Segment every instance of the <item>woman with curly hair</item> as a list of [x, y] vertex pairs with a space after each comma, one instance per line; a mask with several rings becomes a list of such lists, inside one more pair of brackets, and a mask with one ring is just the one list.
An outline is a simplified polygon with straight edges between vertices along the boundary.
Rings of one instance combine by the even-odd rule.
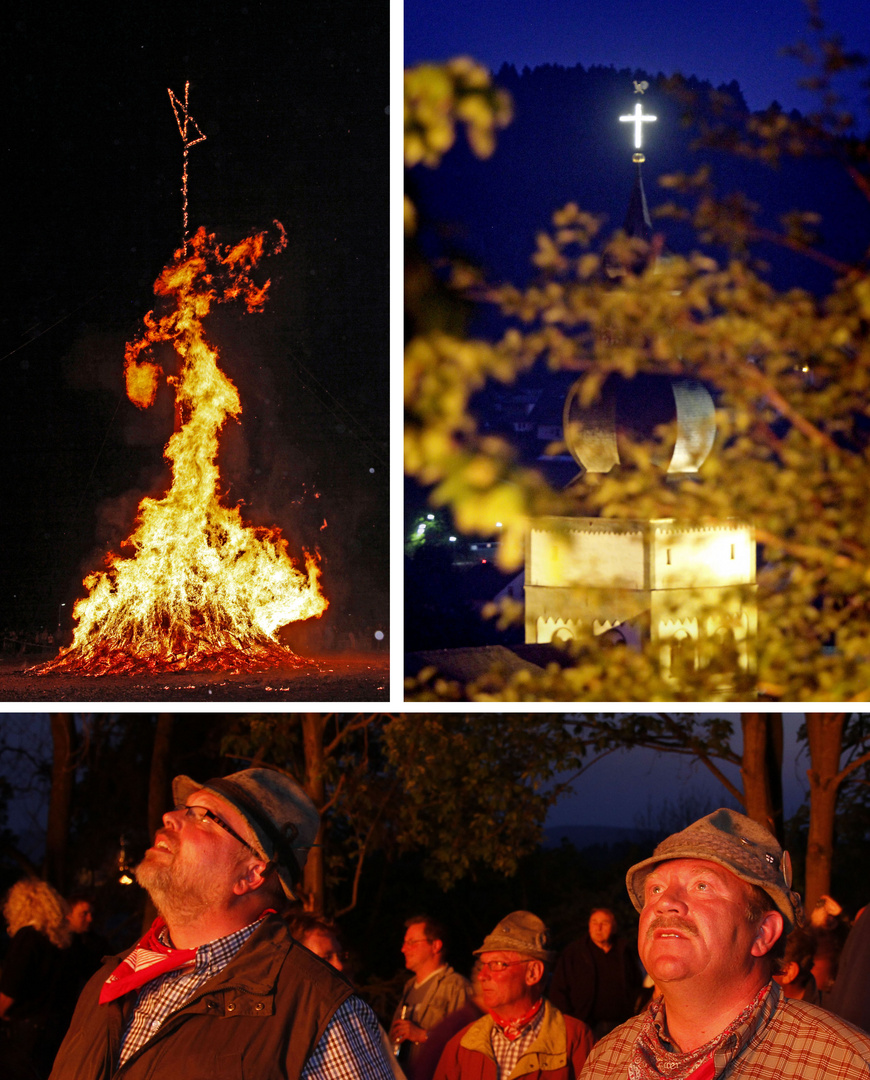
[[71, 938], [65, 902], [49, 883], [33, 878], [18, 881], [9, 891], [3, 911], [11, 941], [0, 976], [0, 1075], [6, 1080], [37, 1080], [48, 1075], [56, 1051], [64, 1033], [64, 1002], [61, 952], [69, 946]]

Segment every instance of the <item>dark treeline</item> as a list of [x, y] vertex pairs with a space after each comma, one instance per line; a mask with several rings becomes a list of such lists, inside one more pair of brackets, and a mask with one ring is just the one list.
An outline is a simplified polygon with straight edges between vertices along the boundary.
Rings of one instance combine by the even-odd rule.
[[[624, 220], [634, 179], [632, 125], [619, 122], [640, 100], [645, 114], [654, 114], [658, 120], [643, 125], [644, 181], [651, 213], [672, 197], [658, 186], [657, 177], [677, 172], [692, 174], [705, 162], [713, 166], [713, 181], [722, 193], [741, 191], [762, 208], [760, 222], [774, 228], [782, 215], [796, 209], [816, 211], [822, 218], [820, 248], [845, 260], [857, 259], [865, 246], [866, 232], [854, 229], [856, 220], [864, 220], [866, 206], [838, 161], [810, 156], [784, 161], [776, 169], [737, 156], [694, 146], [699, 134], [698, 119], [712, 119], [714, 103], [729, 98], [728, 114], [738, 124], [750, 115], [737, 81], [714, 88], [709, 82], [686, 76], [685, 87], [697, 95], [699, 112], [691, 116], [666, 87], [664, 76], [644, 71], [578, 65], [572, 68], [550, 65], [520, 71], [506, 64], [495, 75], [495, 83], [511, 92], [515, 118], [498, 136], [495, 154], [484, 162], [473, 156], [461, 138], [435, 171], [418, 166], [413, 172], [426, 242], [445, 246], [474, 260], [495, 280], [527, 281], [533, 272], [530, 262], [537, 232], [548, 228], [554, 211], [572, 201], [588, 212], [607, 215], [607, 232], [619, 228]], [[769, 262], [775, 283], [781, 287], [825, 288], [831, 282], [826, 270], [768, 245], [758, 251]], [[689, 231], [672, 222], [654, 219], [652, 223], [664, 233], [668, 249], [682, 253], [696, 245]], [[642, 96], [634, 91], [634, 82], [650, 84]]]

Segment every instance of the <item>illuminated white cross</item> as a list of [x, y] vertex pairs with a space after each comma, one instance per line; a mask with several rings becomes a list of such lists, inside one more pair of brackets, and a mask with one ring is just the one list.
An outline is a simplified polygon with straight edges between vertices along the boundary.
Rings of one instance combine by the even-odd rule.
[[642, 113], [642, 105], [639, 101], [635, 106], [633, 115], [622, 116], [619, 118], [621, 122], [633, 122], [635, 126], [634, 138], [634, 144], [636, 149], [640, 149], [642, 144], [642, 123], [647, 122], [656, 121], [658, 117]]

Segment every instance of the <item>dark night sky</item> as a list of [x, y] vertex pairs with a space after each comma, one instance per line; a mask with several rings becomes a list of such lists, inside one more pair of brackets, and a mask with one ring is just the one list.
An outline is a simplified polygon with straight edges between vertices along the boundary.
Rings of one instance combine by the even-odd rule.
[[190, 80], [190, 111], [208, 139], [190, 150], [190, 220], [230, 242], [281, 219], [290, 239], [287, 251], [263, 264], [274, 285], [264, 314], [250, 316], [224, 305], [206, 331], [242, 394], [242, 425], [229, 424], [221, 452], [229, 502], [245, 499], [245, 516], [259, 524], [279, 524], [293, 547], [319, 545], [326, 559], [324, 582], [336, 616], [384, 620], [387, 609], [387, 117], [388, 4], [327, 0], [303, 7], [282, 2], [105, 4], [60, 5], [37, 0], [7, 17], [4, 33], [2, 160], [7, 192], [2, 209], [4, 244], [0, 338], [3, 473], [1, 627], [52, 627], [60, 602], [73, 600], [83, 572], [100, 566], [100, 554], [130, 531], [138, 497], [167, 480], [161, 451], [172, 429], [172, 401], [165, 390], [154, 409], [138, 412], [123, 393], [123, 348], [155, 301], [150, 286], [182, 239], [181, 142], [166, 87], [181, 97]]
[[[495, 71], [506, 61], [519, 69], [550, 63], [571, 67], [577, 64], [638, 68], [654, 73], [694, 75], [716, 86], [737, 79], [751, 110], [764, 109], [775, 99], [785, 108], [805, 111], [815, 103], [809, 94], [796, 87], [806, 71], [797, 60], [779, 55], [782, 49], [807, 36], [806, 8], [800, 0], [584, 0], [465, 0], [405, 0], [405, 57], [408, 64], [468, 53]], [[870, 37], [865, 6], [849, 0], [820, 0], [820, 13], [830, 31], [841, 34], [848, 48], [870, 52]], [[851, 103], [859, 101], [858, 78], [849, 82]]]

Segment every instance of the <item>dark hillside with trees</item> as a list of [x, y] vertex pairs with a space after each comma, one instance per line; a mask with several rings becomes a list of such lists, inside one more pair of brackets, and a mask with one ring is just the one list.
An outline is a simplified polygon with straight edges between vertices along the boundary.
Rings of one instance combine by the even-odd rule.
[[[775, 229], [781, 216], [795, 210], [810, 210], [821, 215], [819, 248], [845, 262], [858, 260], [867, 243], [867, 206], [842, 167], [832, 158], [801, 157], [772, 167], [737, 156], [694, 146], [700, 135], [699, 121], [714, 122], [717, 110], [725, 110], [736, 127], [750, 115], [737, 82], [717, 87], [694, 77], [685, 78], [683, 87], [705, 105], [689, 117], [662, 74], [579, 64], [571, 69], [551, 64], [520, 72], [506, 64], [494, 75], [494, 82], [513, 96], [513, 120], [499, 135], [495, 153], [485, 161], [475, 156], [461, 139], [435, 171], [420, 165], [410, 173], [417, 190], [424, 245], [445, 246], [483, 268], [490, 281], [510, 280], [519, 285], [529, 280], [536, 233], [549, 228], [554, 210], [573, 201], [583, 210], [607, 217], [606, 232], [623, 225], [634, 180], [631, 127], [618, 118], [632, 111], [637, 100], [657, 121], [643, 125], [644, 183], [654, 225], [664, 232], [667, 249], [684, 254], [696, 245], [690, 231], [672, 221], [655, 220], [655, 208], [672, 199], [658, 184], [658, 176], [678, 172], [693, 173], [703, 164], [710, 164], [719, 194], [741, 191], [762, 208], [759, 224]], [[767, 244], [759, 252], [770, 263], [773, 281], [778, 288], [800, 286], [815, 291], [830, 288], [831, 273], [819, 265]], [[650, 84], [643, 96], [634, 92], [633, 82]]]

